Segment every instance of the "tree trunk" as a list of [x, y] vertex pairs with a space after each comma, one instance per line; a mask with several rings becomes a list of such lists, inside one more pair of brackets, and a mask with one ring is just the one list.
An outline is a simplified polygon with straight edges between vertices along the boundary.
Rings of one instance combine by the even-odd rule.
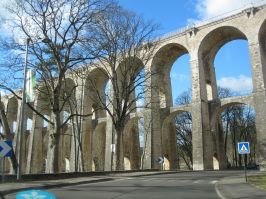
[[75, 172], [79, 171], [83, 172], [84, 170], [84, 157], [82, 145], [81, 138], [82, 140], [81, 133], [81, 124], [82, 126], [81, 120], [80, 120], [76, 117], [75, 116], [76, 123], [72, 120], [72, 134], [74, 141], [74, 146], [71, 147], [74, 147], [75, 159], [74, 157], [75, 165]]
[[237, 148], [236, 140], [236, 136], [235, 125], [233, 128], [233, 150], [235, 158], [235, 166], [238, 167], [238, 156], [237, 150], [236, 146]]
[[83, 152], [82, 139], [82, 131], [81, 133], [82, 129], [81, 127], [82, 123], [82, 119], [76, 117], [77, 131], [76, 136], [77, 136], [76, 140], [77, 139], [78, 148], [79, 156], [78, 155], [79, 167], [80, 171], [83, 172], [84, 170], [84, 156]]
[[116, 141], [117, 145], [115, 153], [116, 159], [115, 163], [116, 165], [116, 170], [124, 170], [124, 164], [123, 147], [123, 130], [119, 129], [117, 129], [116, 132], [117, 136], [116, 137], [117, 140]]
[[226, 162], [227, 160], [227, 142], [228, 138], [229, 126], [229, 122], [227, 121], [225, 134], [224, 147], [225, 145], [224, 152], [224, 153], [226, 157]]
[[60, 134], [61, 129], [60, 127], [61, 123], [60, 121], [61, 119], [59, 111], [58, 113], [52, 113], [52, 117], [54, 122], [54, 125], [51, 130], [49, 138], [49, 151], [47, 159], [48, 159], [48, 163], [46, 172], [49, 173], [56, 173], [60, 172], [59, 161], [59, 152]]

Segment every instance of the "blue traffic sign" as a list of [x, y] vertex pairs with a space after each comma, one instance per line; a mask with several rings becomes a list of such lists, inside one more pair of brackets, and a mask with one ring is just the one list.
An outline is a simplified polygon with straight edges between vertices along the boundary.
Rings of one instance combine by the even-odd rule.
[[11, 157], [13, 153], [12, 146], [12, 141], [8, 140], [4, 140], [6, 141], [0, 141], [0, 157]]
[[26, 190], [28, 191], [23, 191], [16, 194], [16, 199], [34, 199], [32, 198], [37, 199], [56, 199], [55, 195], [46, 191], [38, 190]]
[[238, 145], [238, 153], [241, 154], [250, 154], [250, 147], [249, 142], [239, 142]]

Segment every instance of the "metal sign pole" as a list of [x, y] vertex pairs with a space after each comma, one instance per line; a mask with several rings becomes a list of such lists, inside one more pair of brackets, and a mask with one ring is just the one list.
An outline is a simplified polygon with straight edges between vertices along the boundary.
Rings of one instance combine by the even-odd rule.
[[246, 154], [243, 155], [244, 159], [244, 165], [245, 179], [247, 184], [247, 169], [246, 166], [247, 168], [246, 161], [246, 157], [245, 159]]
[[238, 142], [238, 152], [241, 156], [241, 153], [244, 160], [244, 166], [245, 180], [247, 184], [247, 173], [246, 169], [247, 171], [246, 159], [247, 159], [245, 155], [250, 154], [250, 147], [249, 142]]

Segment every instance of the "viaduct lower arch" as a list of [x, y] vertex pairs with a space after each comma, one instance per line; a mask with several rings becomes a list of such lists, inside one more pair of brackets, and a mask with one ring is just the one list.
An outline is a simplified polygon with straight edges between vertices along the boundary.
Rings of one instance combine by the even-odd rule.
[[[148, 84], [157, 84], [153, 91], [148, 94], [146, 101], [152, 101], [153, 108], [135, 113], [129, 121], [128, 128], [130, 132], [125, 136], [126, 140], [123, 146], [125, 165], [125, 169], [137, 168], [141, 164], [143, 169], [160, 168], [157, 160], [165, 151], [171, 152], [174, 147], [174, 143], [169, 144], [171, 139], [175, 139], [171, 129], [171, 120], [173, 115], [184, 112], [192, 113], [193, 143], [193, 170], [213, 169], [213, 155], [216, 151], [220, 168], [224, 167], [221, 149], [215, 142], [220, 142], [215, 119], [223, 107], [233, 103], [242, 103], [252, 105], [256, 112], [256, 124], [258, 151], [258, 162], [261, 170], [266, 171], [266, 41], [266, 5], [258, 7], [252, 7], [230, 16], [215, 21], [207, 22], [161, 38], [152, 60], [148, 64], [143, 66], [145, 70], [157, 72], [151, 78]], [[237, 39], [247, 40], [252, 68], [253, 91], [251, 95], [234, 98], [219, 99], [217, 95], [217, 85], [213, 63], [216, 53], [225, 43]], [[112, 125], [111, 120], [106, 112], [97, 112], [94, 116], [82, 120], [82, 144], [84, 151], [84, 167], [86, 171], [99, 170], [111, 170], [111, 163]], [[39, 173], [44, 171], [45, 165], [49, 159], [48, 137], [46, 133], [50, 126], [44, 126], [43, 120], [27, 109], [27, 116], [32, 119], [32, 125], [30, 133], [24, 130], [28, 145], [24, 143], [26, 154], [27, 163], [24, 173]], [[170, 70], [174, 60], [185, 53], [189, 53], [192, 85], [192, 102], [185, 106], [173, 107], [170, 74]], [[62, 153], [61, 162], [62, 171], [74, 171], [75, 163], [79, 159], [75, 157], [76, 150], [73, 139], [64, 138], [61, 144], [63, 150], [68, 149], [67, 153]], [[90, 100], [94, 94], [88, 87], [77, 86], [74, 98], [78, 100], [82, 98], [85, 102], [82, 107], [86, 113], [90, 113], [99, 106]], [[13, 124], [19, 118], [20, 102], [10, 96], [5, 96], [2, 101], [7, 112], [9, 123]], [[145, 132], [145, 153], [143, 157], [133, 154], [141, 150], [137, 138], [134, 133], [139, 113], [144, 120]], [[108, 80], [105, 77], [103, 73], [93, 70], [87, 75], [95, 77], [95, 86], [101, 88], [103, 93]], [[169, 165], [174, 169], [176, 159], [174, 152], [169, 159]], [[65, 130], [69, 135], [73, 134], [70, 123]], [[69, 83], [70, 87], [81, 80], [77, 78]], [[45, 103], [40, 100], [33, 105]], [[16, 142], [16, 133], [14, 135], [14, 142]], [[40, 141], [42, 148], [38, 149]], [[14, 127], [13, 132], [17, 131]]]

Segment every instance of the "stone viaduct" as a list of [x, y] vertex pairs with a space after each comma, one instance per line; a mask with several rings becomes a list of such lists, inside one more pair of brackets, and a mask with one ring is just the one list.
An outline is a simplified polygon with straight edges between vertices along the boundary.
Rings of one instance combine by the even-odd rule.
[[[156, 71], [156, 75], [152, 76], [150, 83], [157, 84], [157, 88], [150, 93], [150, 99], [157, 99], [157, 103], [153, 103], [152, 109], [133, 114], [127, 124], [125, 134], [124, 153], [125, 169], [139, 169], [140, 161], [139, 130], [135, 123], [143, 116], [147, 129], [145, 133], [145, 153], [142, 159], [144, 169], [158, 168], [157, 158], [164, 154], [168, 154], [169, 169], [175, 169], [177, 163], [175, 135], [172, 129], [173, 119], [179, 114], [186, 111], [192, 114], [192, 121], [193, 169], [197, 170], [214, 169], [213, 158], [215, 153], [219, 163], [219, 168], [225, 168], [225, 158], [223, 152], [223, 135], [219, 135], [218, 127], [218, 118], [220, 114], [226, 107], [236, 104], [244, 104], [251, 105], [256, 110], [257, 150], [258, 161], [261, 170], [266, 170], [266, 5], [258, 7], [251, 7], [229, 16], [188, 28], [176, 33], [162, 37], [151, 61], [144, 66], [145, 70]], [[245, 96], [219, 99], [217, 95], [217, 85], [214, 67], [214, 58], [219, 49], [226, 43], [238, 39], [247, 40], [250, 55], [253, 86], [252, 94]], [[105, 112], [101, 111], [88, 118], [84, 118], [82, 122], [82, 141], [85, 165], [85, 171], [99, 170], [111, 170], [111, 164], [112, 124], [109, 117]], [[47, 126], [41, 118], [27, 108], [26, 113], [27, 117], [32, 119], [32, 125], [31, 130], [24, 130], [23, 157], [23, 169], [25, 173], [44, 173], [47, 156], [48, 140]], [[187, 52], [190, 57], [190, 66], [192, 86], [192, 103], [182, 106], [173, 106], [170, 76], [171, 67], [175, 60]], [[75, 149], [71, 136], [73, 132], [70, 124], [65, 127], [65, 133], [61, 139], [61, 172], [73, 171], [76, 158], [74, 157]], [[19, 117], [21, 102], [12, 96], [4, 96], [3, 100], [10, 126], [14, 128], [19, 125], [14, 125]], [[76, 98], [84, 98], [83, 112], [91, 113], [95, 105], [89, 99], [90, 92], [82, 87], [77, 87]], [[98, 87], [104, 89], [107, 81], [97, 69], [91, 69], [87, 75], [97, 79]], [[42, 102], [37, 100], [34, 104], [37, 108]], [[70, 78], [69, 84], [76, 84]], [[14, 132], [14, 142], [16, 142], [16, 136]], [[13, 132], [18, 131], [13, 128]]]

